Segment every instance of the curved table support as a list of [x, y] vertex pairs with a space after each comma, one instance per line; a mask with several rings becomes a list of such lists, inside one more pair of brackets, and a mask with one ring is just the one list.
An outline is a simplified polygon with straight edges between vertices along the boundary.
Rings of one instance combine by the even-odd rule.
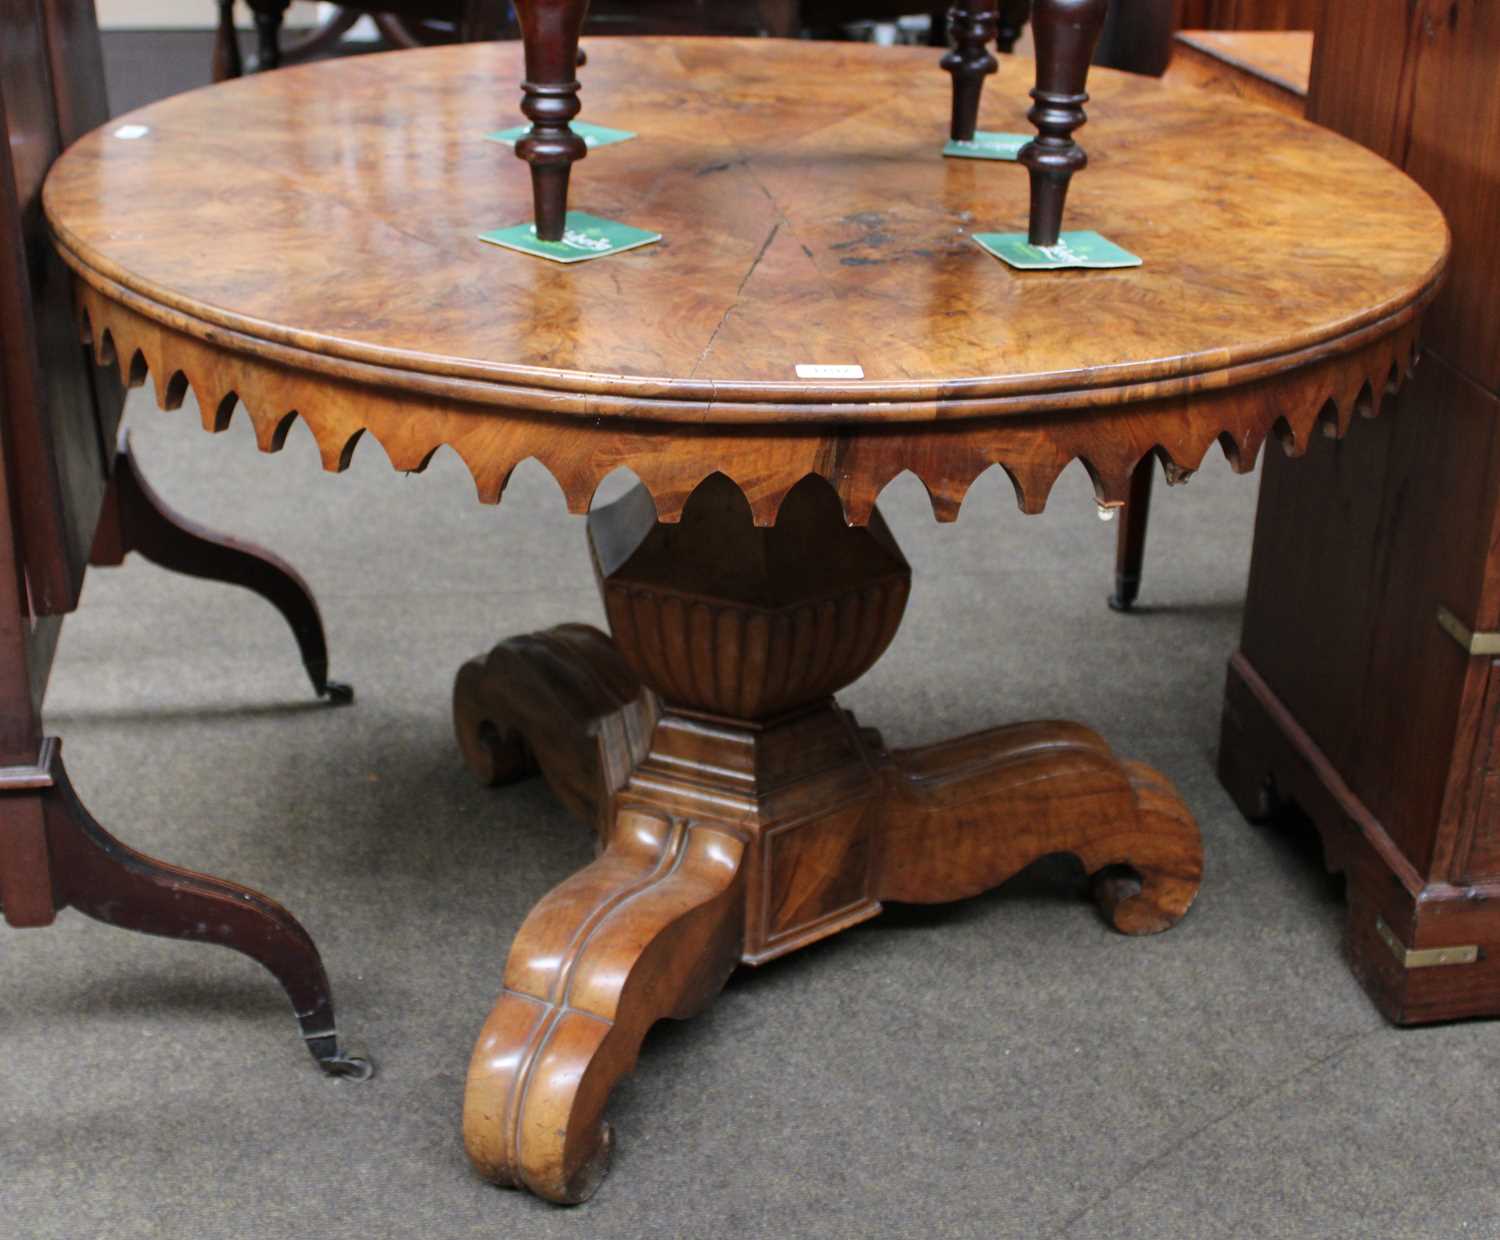
[[503, 992], [482, 1031], [471, 1062], [465, 1097], [464, 1132], [469, 1156], [482, 1175], [496, 1182], [521, 1186], [556, 1202], [578, 1202], [591, 1195], [607, 1169], [612, 1139], [602, 1111], [615, 1084], [633, 1069], [644, 1034], [658, 1019], [692, 1017], [716, 995], [739, 959], [742, 922], [744, 840], [715, 824], [690, 823], [638, 808], [623, 808], [616, 818], [607, 850], [592, 864], [558, 887], [532, 911], [512, 947]]
[[1179, 922], [1193, 901], [1202, 878], [1202, 844], [1196, 823], [1168, 781], [1141, 763], [1122, 763], [1094, 732], [1077, 724], [1042, 722], [1003, 727], [919, 749], [893, 752], [886, 767], [879, 895], [881, 899], [918, 903], [948, 902], [975, 896], [997, 886], [1043, 856], [1065, 852], [1078, 858], [1094, 881], [1094, 896], [1117, 931], [1134, 935], [1160, 932]]
[[485, 1177], [567, 1203], [592, 1194], [607, 1166], [611, 1138], [602, 1114], [610, 1091], [633, 1068], [644, 1033], [657, 1019], [690, 1017], [715, 995], [735, 963], [759, 965], [879, 914], [882, 900], [947, 903], [994, 888], [1045, 854], [1073, 853], [1094, 879], [1094, 896], [1117, 930], [1136, 935], [1168, 929], [1188, 911], [1202, 876], [1198, 827], [1168, 782], [1149, 768], [1121, 761], [1096, 734], [1076, 723], [1017, 724], [918, 749], [892, 751], [828, 697], [878, 659], [898, 627], [910, 572], [877, 512], [868, 528], [849, 529], [827, 484], [809, 481], [791, 491], [778, 526], [757, 530], [741, 493], [725, 478], [694, 493], [677, 528], [659, 525], [644, 489], [590, 515], [590, 541], [615, 637], [576, 624], [509, 640], [460, 669], [454, 695], [456, 732], [469, 766], [484, 783], [508, 782], [539, 770], [569, 809], [597, 828], [606, 846], [597, 861], [556, 888], [529, 915], [509, 955], [503, 991], [474, 1049], [465, 1098], [464, 1136], [473, 1164]]
[[6, 767], [0, 793], [7, 801], [7, 840], [0, 841], [0, 849], [11, 862], [1, 894], [8, 923], [23, 927], [49, 924], [59, 909], [72, 907], [96, 921], [141, 933], [222, 945], [256, 960], [274, 976], [291, 1002], [303, 1040], [321, 1068], [332, 1075], [366, 1079], [373, 1073], [369, 1061], [342, 1049], [335, 1025], [331, 988], [317, 948], [303, 926], [279, 904], [251, 888], [159, 862], [120, 843], [92, 817], [73, 790], [62, 761], [60, 741], [48, 739], [34, 771]]
[[328, 678], [329, 659], [325, 632], [317, 604], [307, 583], [289, 563], [262, 547], [214, 532], [172, 510], [154, 491], [136, 467], [127, 432], [121, 431], [110, 485], [89, 559], [94, 566], [117, 566], [134, 550], [155, 564], [181, 574], [240, 586], [257, 594], [276, 607], [290, 627], [316, 694], [339, 706], [353, 701], [352, 687]]

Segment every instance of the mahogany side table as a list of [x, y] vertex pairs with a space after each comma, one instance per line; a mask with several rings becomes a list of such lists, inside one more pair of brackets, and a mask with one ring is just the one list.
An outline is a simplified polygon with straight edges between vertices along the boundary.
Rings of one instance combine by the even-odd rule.
[[1219, 747], [1220, 780], [1249, 817], [1290, 810], [1318, 832], [1326, 865], [1346, 876], [1346, 957], [1379, 1010], [1402, 1025], [1500, 1015], [1500, 488], [1500, 249], [1495, 244], [1496, 186], [1500, 181], [1500, 9], [1481, 0], [1411, 7], [1399, 0], [1330, 0], [1322, 7], [1308, 115], [1382, 154], [1418, 180], [1447, 211], [1454, 236], [1453, 276], [1429, 312], [1421, 371], [1369, 435], [1319, 446], [1303, 463], [1268, 461], [1263, 473], [1241, 640], [1229, 666]]
[[[662, 231], [661, 244], [569, 268], [481, 244], [476, 233], [526, 216], [527, 169], [481, 135], [497, 123], [493, 87], [517, 73], [519, 48], [482, 44], [364, 57], [223, 84], [156, 104], [78, 142], [53, 169], [44, 200], [57, 245], [75, 274], [82, 330], [97, 352], [172, 407], [191, 389], [210, 430], [243, 402], [267, 451], [302, 417], [334, 471], [372, 434], [398, 470], [417, 471], [445, 444], [472, 470], [480, 500], [497, 502], [515, 465], [535, 456], [582, 514], [607, 474], [626, 466], [640, 486], [589, 516], [589, 535], [613, 636], [579, 625], [510, 640], [460, 671], [454, 695], [459, 740], [471, 768], [497, 783], [537, 770], [600, 835], [599, 859], [540, 901], [520, 932], [470, 1066], [463, 1130], [480, 1172], [562, 1202], [588, 1196], [608, 1162], [605, 1102], [655, 1020], [698, 1011], [739, 963], [758, 965], [879, 913], [883, 901], [950, 902], [995, 886], [1043, 854], [1075, 853], [1113, 925], [1132, 935], [1171, 927], [1194, 899], [1203, 861], [1197, 826], [1168, 781], [1073, 722], [1020, 723], [910, 751], [890, 751], [832, 697], [876, 662], [900, 623], [911, 571], [874, 504], [888, 480], [909, 469], [926, 485], [939, 521], [953, 521], [974, 478], [998, 464], [1026, 512], [1040, 512], [1060, 471], [1080, 460], [1102, 505], [1121, 504], [1138, 463], [1153, 454], [1180, 480], [1217, 444], [1246, 472], [1269, 436], [1293, 453], [1373, 412], [1413, 362], [1419, 320], [1445, 269], [1448, 229], [1426, 193], [1371, 152], [1295, 118], [1126, 75], [1098, 73], [1092, 171], [1075, 185], [1071, 220], [1102, 230], [1145, 260], [1135, 270], [1013, 272], [973, 244], [974, 229], [1018, 230], [1028, 215], [1027, 175], [1008, 164], [941, 159], [948, 95], [920, 50], [692, 39], [604, 41], [591, 50], [593, 79], [608, 87], [609, 121], [641, 136], [598, 152], [590, 208]], [[1005, 65], [991, 97], [1024, 108], [1031, 67]]]

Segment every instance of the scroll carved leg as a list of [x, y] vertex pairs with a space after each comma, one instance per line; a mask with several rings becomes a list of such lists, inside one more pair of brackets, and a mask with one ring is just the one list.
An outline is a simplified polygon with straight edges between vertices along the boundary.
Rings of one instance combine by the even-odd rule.
[[589, 0], [516, 0], [525, 54], [526, 79], [522, 84], [522, 112], [532, 123], [531, 131], [516, 143], [515, 154], [530, 164], [537, 236], [544, 240], [561, 240], [564, 228], [571, 166], [588, 153], [584, 140], [572, 131], [569, 123], [579, 112], [577, 69], [580, 35]]
[[1197, 826], [1169, 783], [1141, 763], [1122, 763], [1094, 732], [1072, 723], [1030, 723], [999, 728], [916, 750], [892, 751], [882, 770], [886, 788], [881, 875], [876, 888], [881, 899], [919, 903], [954, 901], [991, 889], [1044, 855], [1075, 854], [1095, 881], [1095, 895], [1114, 927], [1127, 934], [1155, 933], [1171, 927], [1188, 911], [1202, 879], [1202, 846]]
[[501, 642], [486, 658], [472, 660], [459, 671], [454, 690], [455, 732], [467, 765], [480, 781], [491, 786], [508, 783], [540, 770], [563, 805], [605, 835], [610, 821], [614, 795], [646, 753], [659, 711], [656, 697], [644, 688], [606, 635], [587, 625], [567, 625]]
[[173, 572], [240, 586], [261, 596], [278, 609], [290, 627], [316, 694], [337, 705], [353, 701], [353, 691], [348, 685], [328, 679], [328, 648], [319, 610], [308, 585], [291, 565], [267, 550], [212, 531], [176, 513], [153, 491], [136, 466], [127, 435], [121, 432], [113, 475], [90, 557], [95, 566], [117, 566], [131, 550]]
[[997, 0], [958, 0], [949, 11], [949, 23], [953, 46], [940, 62], [942, 68], [951, 74], [953, 82], [953, 99], [950, 136], [954, 141], [972, 141], [977, 125], [981, 94], [985, 77], [998, 69], [998, 63], [987, 46], [997, 35]]
[[468, 1154], [481, 1175], [496, 1182], [520, 1186], [559, 1203], [581, 1202], [591, 1195], [608, 1168], [611, 1138], [602, 1113], [615, 1084], [632, 1070], [645, 1033], [658, 1019], [692, 1017], [712, 1000], [739, 958], [743, 923], [743, 836], [725, 828], [626, 805], [615, 818], [608, 847], [595, 862], [556, 888], [530, 914], [511, 949], [503, 990], [475, 1046], [466, 1086], [463, 1127]]
[[331, 989], [318, 950], [305, 929], [281, 905], [246, 887], [158, 862], [119, 843], [94, 820], [74, 793], [62, 764], [59, 744], [53, 742], [36, 790], [6, 792], [4, 800], [41, 796], [46, 838], [46, 852], [55, 908], [72, 907], [96, 920], [122, 928], [160, 936], [219, 944], [245, 954], [268, 969], [290, 998], [304, 1040], [319, 1066], [329, 1073], [364, 1079], [372, 1074], [369, 1062], [341, 1049], [335, 1025]]

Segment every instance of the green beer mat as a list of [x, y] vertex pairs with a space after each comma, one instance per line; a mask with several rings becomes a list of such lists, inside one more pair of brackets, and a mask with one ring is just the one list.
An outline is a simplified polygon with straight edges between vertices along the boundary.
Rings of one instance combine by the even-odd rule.
[[556, 242], [540, 240], [536, 235], [534, 223], [528, 221], [505, 228], [479, 234], [479, 240], [560, 263], [574, 263], [607, 256], [661, 241], [661, 235], [618, 222], [597, 217], [584, 212], [569, 211], [566, 215], [563, 239]]
[[[591, 149], [629, 140], [637, 136], [634, 132], [574, 121], [570, 126], [573, 132], [583, 139], [587, 148]], [[529, 125], [522, 125], [485, 134], [487, 139], [512, 146], [531, 129]]]
[[1038, 270], [1072, 268], [1119, 268], [1141, 266], [1142, 260], [1094, 231], [1071, 231], [1062, 233], [1054, 246], [1040, 247], [1029, 245], [1026, 233], [975, 233], [972, 237], [980, 246], [1012, 267], [1023, 270]]
[[976, 131], [972, 141], [949, 140], [943, 149], [943, 155], [949, 157], [1015, 161], [1020, 150], [1033, 139], [1029, 135], [997, 132]]

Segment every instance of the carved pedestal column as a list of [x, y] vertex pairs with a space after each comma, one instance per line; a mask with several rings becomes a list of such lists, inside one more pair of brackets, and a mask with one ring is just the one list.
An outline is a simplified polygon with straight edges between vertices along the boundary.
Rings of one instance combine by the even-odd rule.
[[831, 697], [874, 665], [898, 630], [911, 572], [877, 511], [866, 528], [846, 527], [837, 498], [821, 479], [808, 479], [787, 497], [776, 527], [756, 529], [740, 489], [716, 474], [690, 498], [679, 525], [661, 525], [643, 488], [589, 517], [590, 543], [614, 639], [581, 625], [511, 640], [460, 671], [455, 691], [456, 730], [469, 764], [485, 782], [502, 783], [539, 769], [566, 804], [600, 831], [599, 859], [546, 896], [523, 925], [506, 964], [505, 988], [473, 1052], [463, 1123], [469, 1155], [483, 1175], [564, 1202], [587, 1198], [605, 1171], [611, 1138], [602, 1113], [612, 1086], [632, 1068], [644, 1033], [658, 1018], [691, 1016], [710, 1001], [737, 963], [760, 964], [878, 914], [882, 900], [942, 903], [991, 889], [1044, 854], [1073, 852], [1095, 878], [1095, 895], [1116, 927], [1129, 934], [1165, 930], [1187, 911], [1202, 875], [1198, 829], [1168, 783], [1149, 769], [1120, 761], [1089, 729], [1064, 722], [1015, 725], [912, 751], [890, 751]]

